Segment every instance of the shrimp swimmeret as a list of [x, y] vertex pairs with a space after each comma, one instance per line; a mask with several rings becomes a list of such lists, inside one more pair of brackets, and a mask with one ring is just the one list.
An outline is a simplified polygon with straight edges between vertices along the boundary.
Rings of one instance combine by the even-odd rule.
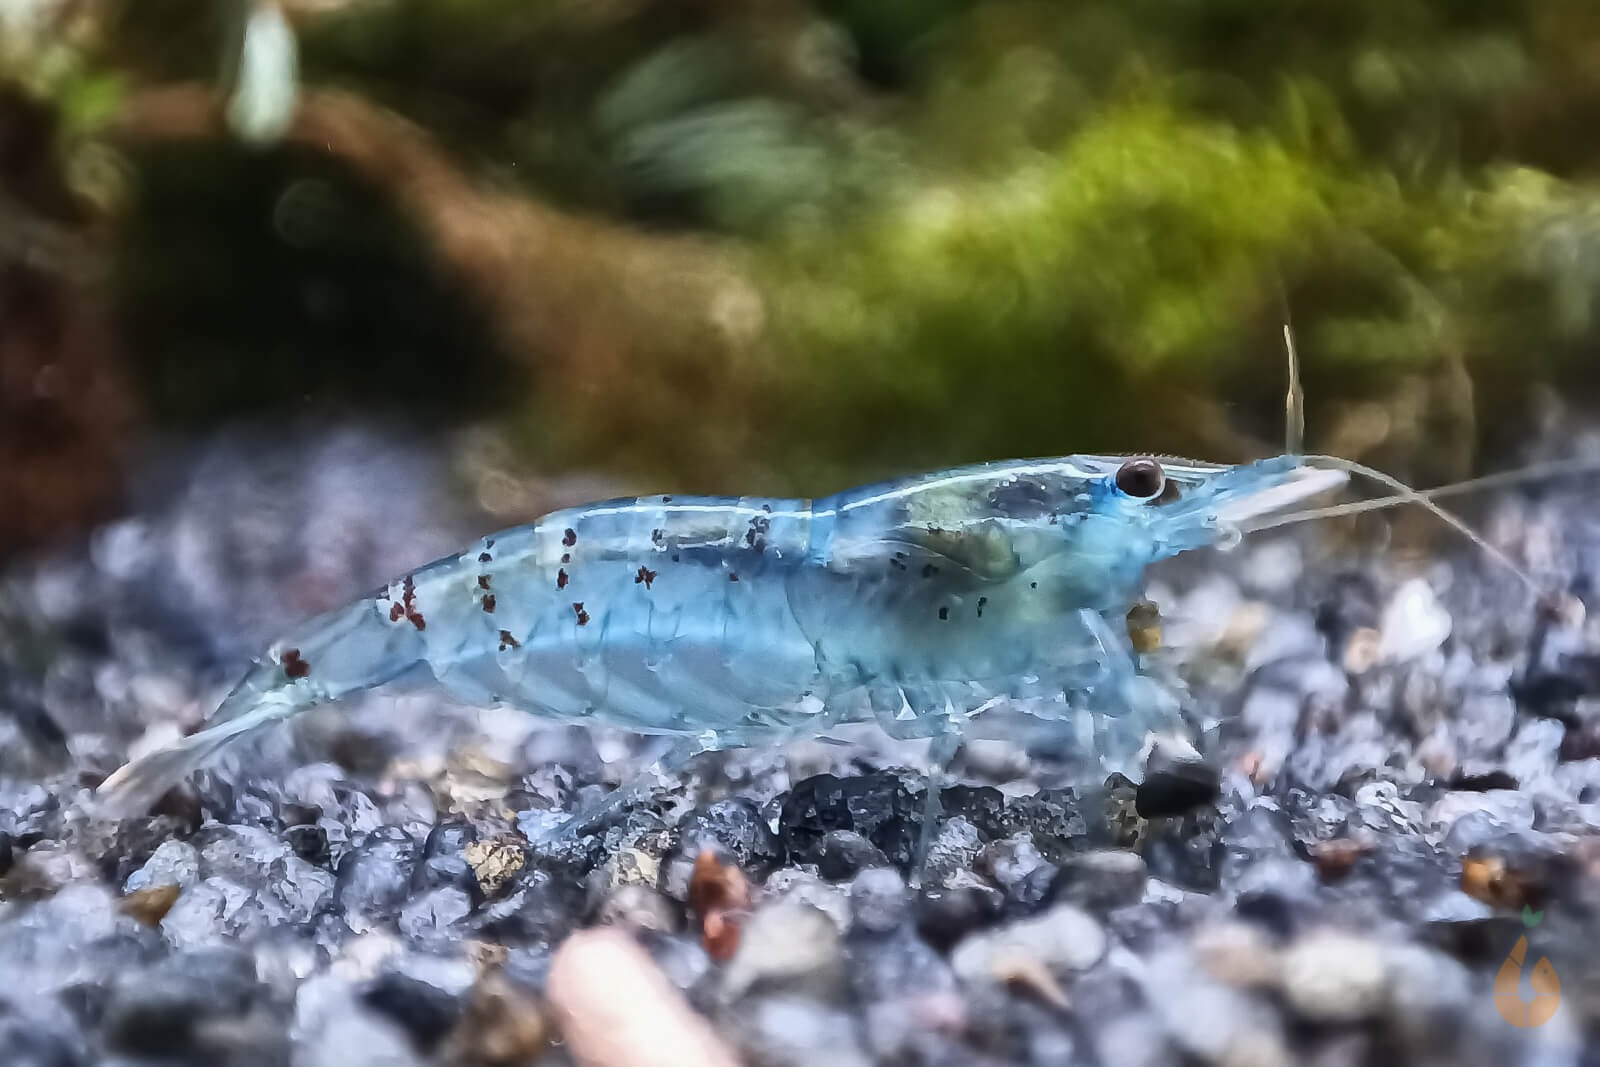
[[1243, 532], [1296, 517], [1288, 509], [1361, 473], [1399, 489], [1390, 502], [1420, 502], [1460, 527], [1421, 495], [1347, 461], [1287, 455], [1237, 467], [1142, 457], [1075, 457], [984, 464], [894, 480], [816, 500], [645, 496], [559, 511], [418, 569], [373, 595], [314, 619], [273, 644], [222, 703], [205, 729], [117, 770], [98, 792], [112, 814], [141, 809], [229, 743], [309, 708], [425, 668], [444, 686], [472, 703], [507, 703], [554, 721], [612, 726], [673, 737], [675, 759], [706, 751], [822, 736], [841, 724], [872, 720], [895, 738], [932, 738], [935, 767], [951, 756], [962, 737], [983, 736], [987, 710], [1009, 697], [1044, 727], [1056, 729], [1108, 768], [1129, 772], [1151, 736], [1175, 725], [1179, 702], [1141, 667], [1125, 619], [1150, 564], [1182, 552], [1236, 541]]

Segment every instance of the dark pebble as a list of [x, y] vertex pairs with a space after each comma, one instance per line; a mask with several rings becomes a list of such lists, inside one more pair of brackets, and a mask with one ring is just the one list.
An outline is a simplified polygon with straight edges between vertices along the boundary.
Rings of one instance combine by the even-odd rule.
[[[1071, 852], [1087, 846], [1090, 832], [1084, 799], [1070, 789], [1043, 789], [1031, 795], [1014, 798], [1008, 802], [1005, 819], [1005, 834], [991, 833], [992, 838], [1014, 833], [1028, 833], [1042, 858], [1053, 863]], [[987, 832], [983, 823], [973, 820], [981, 831]]]
[[386, 922], [395, 918], [406, 899], [416, 858], [416, 847], [409, 837], [396, 828], [386, 827], [374, 832], [364, 844], [348, 853], [338, 865], [334, 905], [351, 917], [358, 916], [368, 923]]
[[971, 886], [925, 890], [917, 899], [914, 911], [915, 926], [923, 940], [940, 952], [946, 952], [970, 933], [996, 922], [1002, 914], [1003, 899], [997, 891]]
[[1136, 853], [1117, 850], [1096, 850], [1068, 857], [1054, 873], [1046, 888], [1046, 898], [1049, 903], [1071, 903], [1090, 911], [1103, 912], [1140, 902], [1148, 877], [1146, 862]]
[[684, 815], [677, 825], [675, 841], [663, 858], [660, 885], [663, 892], [677, 900], [686, 900], [689, 879], [695, 862], [702, 851], [712, 850], [735, 864], [752, 881], [762, 881], [782, 864], [783, 848], [778, 835], [770, 828], [759, 806], [744, 798], [729, 798], [710, 804], [697, 806]]
[[962, 785], [945, 788], [939, 795], [944, 817], [961, 815], [976, 827], [985, 839], [995, 839], [1009, 835], [1021, 809], [1014, 804], [1008, 804], [1004, 795], [996, 788], [989, 786], [975, 787]]
[[361, 998], [368, 1006], [401, 1026], [421, 1050], [430, 1052], [455, 1024], [463, 1009], [462, 998], [421, 980], [402, 974], [387, 972], [370, 982], [361, 994]]
[[316, 824], [322, 814], [321, 809], [318, 805], [294, 801], [286, 801], [279, 805], [279, 819], [287, 827]]
[[1210, 892], [1219, 888], [1221, 881], [1221, 867], [1227, 850], [1222, 837], [1211, 820], [1185, 819], [1156, 827], [1148, 832], [1140, 851], [1152, 875], [1168, 883], [1190, 890]]
[[1140, 816], [1147, 819], [1182, 815], [1215, 802], [1219, 795], [1220, 780], [1216, 769], [1202, 762], [1190, 760], [1173, 760], [1148, 770], [1135, 792], [1135, 809]]
[[252, 957], [239, 949], [213, 948], [172, 955], [154, 966], [125, 974], [115, 985], [104, 1009], [102, 1027], [107, 1045], [130, 1053], [171, 1055], [191, 1051], [198, 1025], [210, 1020], [242, 1016], [258, 998], [260, 990]]
[[779, 834], [790, 864], [818, 863], [823, 839], [831, 830], [851, 830], [863, 836], [884, 854], [891, 864], [903, 870], [911, 863], [921, 821], [922, 796], [910, 790], [900, 776], [886, 772], [842, 779], [830, 774], [817, 775], [797, 783], [781, 806]]
[[297, 855], [310, 862], [320, 864], [327, 862], [329, 858], [329, 846], [327, 833], [321, 826], [298, 824], [289, 826], [283, 833], [283, 837]]
[[482, 907], [467, 924], [488, 938], [512, 945], [550, 944], [559, 941], [578, 925], [579, 917], [586, 905], [585, 885], [565, 872], [553, 873], [542, 868], [530, 867], [519, 873], [508, 890]]
[[475, 902], [482, 900], [483, 892], [475, 872], [465, 855], [467, 847], [479, 840], [478, 829], [465, 819], [455, 817], [442, 820], [432, 828], [424, 842], [421, 858], [413, 870], [412, 883], [413, 890], [424, 891], [440, 888], [454, 888], [466, 891]]
[[1463, 791], [1484, 792], [1495, 790], [1516, 790], [1519, 785], [1518, 780], [1506, 771], [1497, 769], [1475, 774], [1467, 774], [1458, 770], [1449, 780], [1448, 787], [1453, 790]]
[[845, 881], [865, 869], [875, 867], [888, 867], [888, 861], [882, 851], [861, 835], [851, 830], [833, 830], [825, 834], [818, 847], [816, 862], [820, 876], [831, 881]]

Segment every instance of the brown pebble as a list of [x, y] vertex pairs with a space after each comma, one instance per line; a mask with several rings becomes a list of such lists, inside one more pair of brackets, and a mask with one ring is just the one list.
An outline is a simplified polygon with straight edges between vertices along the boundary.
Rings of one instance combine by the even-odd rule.
[[1538, 872], [1512, 865], [1502, 856], [1473, 851], [1463, 860], [1460, 884], [1465, 893], [1497, 908], [1519, 910], [1525, 906], [1542, 909], [1550, 894], [1549, 887]]
[[1352, 838], [1338, 838], [1314, 844], [1310, 850], [1312, 860], [1323, 882], [1328, 883], [1336, 882], [1348, 875], [1358, 861], [1373, 850], [1372, 843]]
[[739, 1067], [740, 1061], [703, 1017], [699, 1016], [631, 935], [615, 927], [580, 930], [568, 937], [555, 954], [548, 973], [547, 996], [571, 1057], [583, 1067]]
[[492, 897], [526, 864], [526, 853], [518, 842], [508, 839], [471, 842], [463, 851], [463, 857], [472, 868], [479, 885], [486, 897]]
[[181, 886], [174, 885], [161, 885], [129, 892], [120, 903], [120, 910], [147, 926], [158, 926], [182, 894]]
[[482, 978], [473, 989], [465, 1011], [445, 1043], [445, 1062], [497, 1067], [529, 1063], [537, 1059], [546, 1048], [550, 1035], [545, 1015], [538, 1001], [500, 974], [492, 973]]
[[1157, 651], [1161, 648], [1162, 636], [1161, 621], [1157, 605], [1150, 601], [1138, 601], [1127, 612], [1126, 621], [1128, 634], [1136, 652], [1146, 654]]
[[701, 918], [703, 947], [714, 960], [723, 961], [730, 959], [738, 947], [743, 919], [748, 913], [751, 903], [750, 887], [741, 870], [735, 865], [722, 863], [712, 850], [704, 850], [697, 856], [689, 886], [689, 902], [692, 909]]
[[1018, 953], [1001, 957], [995, 961], [991, 973], [996, 981], [1019, 992], [1030, 994], [1039, 1000], [1063, 1010], [1069, 1007], [1067, 995], [1048, 967], [1035, 957]]

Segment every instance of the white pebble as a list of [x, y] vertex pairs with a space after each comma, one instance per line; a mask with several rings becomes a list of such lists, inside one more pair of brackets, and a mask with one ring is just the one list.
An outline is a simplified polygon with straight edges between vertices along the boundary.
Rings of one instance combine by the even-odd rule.
[[1377, 943], [1352, 935], [1329, 931], [1309, 935], [1290, 947], [1282, 956], [1284, 992], [1293, 1010], [1303, 1018], [1316, 1022], [1352, 1022], [1371, 1017], [1383, 1007], [1387, 990], [1386, 972], [1382, 953]]
[[1430, 585], [1424, 579], [1412, 579], [1402, 585], [1384, 609], [1380, 629], [1380, 658], [1386, 662], [1406, 662], [1417, 659], [1439, 648], [1452, 632], [1452, 618], [1439, 602]]

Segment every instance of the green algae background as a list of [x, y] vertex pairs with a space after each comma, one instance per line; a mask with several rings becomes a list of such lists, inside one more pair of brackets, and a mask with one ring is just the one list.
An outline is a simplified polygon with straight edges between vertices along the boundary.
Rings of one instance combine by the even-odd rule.
[[[1310, 443], [1426, 482], [1466, 474], [1511, 444], [1539, 386], [1584, 404], [1592, 397], [1600, 278], [1600, 9], [1585, 0], [1118, 0], [1114, 2], [501, 0], [35, 1], [0, 15], [6, 290], [41, 285], [70, 295], [51, 316], [95, 319], [92, 342], [48, 321], [43, 344], [0, 340], [7, 383], [33, 383], [42, 365], [78, 368], [43, 400], [8, 384], [14, 408], [50, 404], [61, 433], [112, 463], [129, 435], [329, 412], [496, 428], [531, 469], [601, 471], [634, 484], [720, 492], [822, 492], [883, 473], [1010, 455], [1156, 450], [1234, 461], [1282, 447], [1283, 324], [1292, 322], [1309, 390]], [[291, 99], [280, 129], [228, 127], [246, 82], [252, 107]], [[288, 64], [245, 33], [253, 16], [283, 17], [294, 47]], [[91, 379], [114, 418], [83, 411]], [[33, 461], [11, 440], [12, 470]]]

